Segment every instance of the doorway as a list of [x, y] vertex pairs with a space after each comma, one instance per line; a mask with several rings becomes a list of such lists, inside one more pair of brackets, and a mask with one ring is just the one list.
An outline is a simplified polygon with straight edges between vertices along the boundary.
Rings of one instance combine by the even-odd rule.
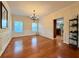
[[54, 38], [56, 38], [58, 36], [62, 38], [63, 38], [63, 34], [64, 30], [63, 31], [64, 23], [64, 18], [62, 17], [63, 18], [54, 19]]

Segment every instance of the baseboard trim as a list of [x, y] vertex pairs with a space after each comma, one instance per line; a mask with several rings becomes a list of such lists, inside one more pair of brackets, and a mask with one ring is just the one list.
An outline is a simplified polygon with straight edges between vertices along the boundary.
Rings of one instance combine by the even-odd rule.
[[36, 35], [34, 34], [30, 34], [28, 35], [15, 35], [17, 36], [13, 35], [12, 37], [18, 37], [29, 36]]
[[29, 35], [17, 36], [13, 37], [13, 38], [24, 37], [31, 36], [35, 36], [35, 34], [33, 35]]
[[50, 38], [39, 34], [39, 36], [41, 36], [47, 39], [55, 40], [53, 39], [55, 38]]

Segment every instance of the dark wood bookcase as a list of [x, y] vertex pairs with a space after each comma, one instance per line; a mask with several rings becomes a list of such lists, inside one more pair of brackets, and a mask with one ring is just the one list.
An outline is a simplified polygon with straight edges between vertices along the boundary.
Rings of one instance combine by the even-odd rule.
[[77, 49], [78, 45], [78, 15], [76, 18], [69, 20], [69, 45], [73, 47], [76, 47]]

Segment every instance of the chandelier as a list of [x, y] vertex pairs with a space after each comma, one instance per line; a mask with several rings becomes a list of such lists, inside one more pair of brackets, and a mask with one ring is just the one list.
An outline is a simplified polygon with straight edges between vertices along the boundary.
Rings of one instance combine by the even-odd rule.
[[33, 10], [33, 14], [31, 18], [33, 21], [34, 21], [38, 20], [38, 16], [35, 14], [35, 10]]

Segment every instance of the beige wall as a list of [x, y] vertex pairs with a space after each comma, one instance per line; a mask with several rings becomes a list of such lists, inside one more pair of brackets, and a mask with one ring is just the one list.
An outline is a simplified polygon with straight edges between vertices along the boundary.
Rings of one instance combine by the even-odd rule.
[[[13, 37], [21, 36], [34, 35], [36, 33], [32, 32], [32, 22], [33, 22], [29, 17], [23, 16], [18, 16], [14, 15], [12, 16], [13, 28], [12, 29], [13, 33]], [[16, 33], [14, 30], [14, 21], [22, 21], [24, 26], [23, 27], [23, 32], [21, 33]]]
[[[7, 3], [5, 2], [3, 2], [3, 3], [7, 9], [8, 11], [8, 28], [6, 29], [0, 29], [0, 56], [2, 54], [10, 41], [12, 37], [22, 36], [33, 35], [37, 33], [32, 32], [32, 23], [33, 21], [29, 18], [25, 16], [18, 16], [12, 15], [14, 16], [11, 15], [9, 7]], [[14, 30], [13, 26], [14, 28], [13, 23], [15, 21], [23, 21], [24, 25], [23, 23], [24, 27], [24, 31], [22, 33], [18, 33], [14, 32]]]
[[11, 30], [12, 25], [11, 16], [9, 7], [7, 3], [5, 2], [3, 2], [3, 3], [7, 9], [8, 11], [8, 28], [6, 29], [0, 29], [0, 56], [2, 54], [8, 44], [11, 39], [12, 30], [11, 32], [12, 28]]
[[[69, 19], [70, 19], [74, 18], [78, 13], [79, 15], [79, 2], [78, 2], [74, 4], [65, 8], [50, 14], [49, 14], [46, 16], [40, 19], [39, 24], [39, 31], [40, 35], [53, 39], [53, 19], [64, 17], [64, 40], [63, 38], [64, 43], [67, 43], [68, 45], [69, 39]], [[1, 54], [4, 50], [9, 42], [12, 36], [14, 37], [17, 36], [23, 36], [35, 34], [35, 33], [32, 32], [31, 27], [32, 22], [31, 19], [27, 18], [29, 17], [21, 16], [13, 16], [11, 20], [11, 16], [9, 7], [6, 2], [3, 2], [6, 7], [8, 10], [8, 19], [9, 17], [8, 22], [8, 28], [6, 29], [0, 29], [0, 56]], [[21, 33], [15, 33], [12, 27], [13, 27], [13, 22], [16, 20], [25, 22], [24, 23], [24, 31]]]
[[53, 13], [49, 14], [41, 19], [40, 22], [39, 27], [40, 29], [39, 30], [40, 34], [49, 38], [53, 39], [53, 21], [54, 19], [64, 17], [64, 35], [63, 39], [64, 43], [67, 43], [68, 45], [69, 41], [69, 19], [70, 19], [74, 18], [78, 13], [79, 15], [79, 2], [76, 3], [72, 5], [62, 9]]

